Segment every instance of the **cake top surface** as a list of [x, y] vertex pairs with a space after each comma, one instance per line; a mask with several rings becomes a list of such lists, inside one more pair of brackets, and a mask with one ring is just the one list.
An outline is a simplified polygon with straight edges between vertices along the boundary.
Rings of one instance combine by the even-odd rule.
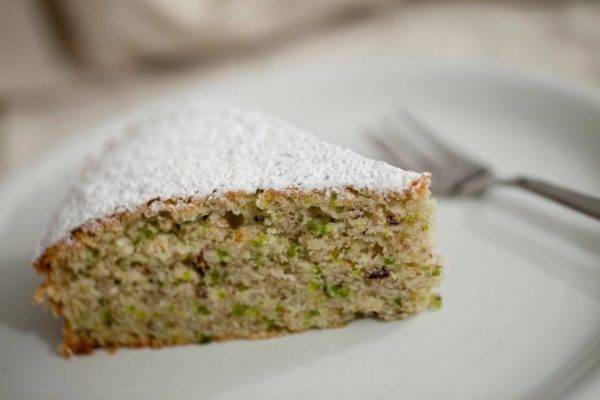
[[252, 192], [258, 189], [270, 189], [281, 190], [293, 188], [301, 190], [341, 188], [345, 187], [366, 188], [382, 192], [406, 190], [421, 174], [402, 170], [382, 162], [365, 158], [348, 149], [327, 143], [277, 118], [254, 111], [189, 102], [159, 109], [130, 126], [115, 142], [108, 145], [100, 157], [85, 169], [76, 185], [72, 187], [47, 232], [41, 240], [37, 256], [47, 247], [69, 236], [70, 231], [88, 222], [124, 211], [132, 211], [154, 198], [193, 198], [219, 195], [232, 191]]

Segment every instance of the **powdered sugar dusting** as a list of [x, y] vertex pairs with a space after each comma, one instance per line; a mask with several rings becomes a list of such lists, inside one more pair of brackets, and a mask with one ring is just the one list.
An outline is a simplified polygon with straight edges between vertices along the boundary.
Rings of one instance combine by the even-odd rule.
[[351, 151], [325, 142], [276, 118], [257, 112], [197, 103], [186, 103], [161, 109], [129, 128], [127, 133], [105, 151], [100, 159], [85, 170], [76, 186], [72, 188], [50, 227], [40, 244], [40, 251], [69, 235], [70, 231], [85, 223], [123, 211], [132, 211], [152, 199], [202, 197], [222, 194], [231, 191], [254, 191], [258, 189], [331, 189], [350, 186], [381, 191], [403, 191], [422, 174], [404, 171], [383, 162], [367, 159]]

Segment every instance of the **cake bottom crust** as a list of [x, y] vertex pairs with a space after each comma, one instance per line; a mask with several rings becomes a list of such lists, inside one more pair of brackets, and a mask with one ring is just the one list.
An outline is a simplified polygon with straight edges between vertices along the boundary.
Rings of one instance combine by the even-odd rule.
[[[63, 330], [64, 337], [59, 349], [60, 354], [65, 358], [69, 358], [75, 355], [88, 355], [93, 354], [95, 350], [103, 349], [112, 354], [116, 353], [120, 349], [137, 349], [142, 348], [159, 349], [167, 347], [193, 345], [198, 344], [202, 345], [214, 342], [225, 342], [235, 340], [262, 340], [280, 337], [288, 335], [297, 334], [310, 330], [329, 329], [342, 329], [356, 320], [351, 320], [346, 322], [317, 328], [310, 328], [294, 330], [286, 329], [281, 329], [277, 331], [266, 331], [253, 333], [247, 336], [231, 335], [219, 337], [214, 337], [204, 343], [199, 343], [193, 340], [187, 340], [175, 342], [157, 339], [141, 339], [136, 341], [126, 342], [115, 342], [107, 341], [103, 343], [88, 341], [82, 341], [77, 338], [66, 321]], [[407, 317], [396, 317], [398, 318], [384, 320], [386, 321], [401, 320]], [[379, 321], [384, 319], [377, 318]]]

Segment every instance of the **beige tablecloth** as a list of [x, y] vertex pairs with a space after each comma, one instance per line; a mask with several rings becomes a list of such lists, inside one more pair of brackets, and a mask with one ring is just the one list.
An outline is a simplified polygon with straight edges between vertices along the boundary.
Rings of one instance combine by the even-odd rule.
[[[355, 54], [367, 57], [394, 56], [412, 59], [461, 60], [482, 60], [518, 69], [542, 73], [600, 88], [600, 2], [559, 1], [515, 2], [471, 1], [427, 1], [381, 2], [385, 9], [345, 19], [343, 23], [321, 24], [317, 27], [292, 30], [283, 40], [251, 47], [251, 51], [232, 52], [228, 55], [205, 59], [201, 62], [171, 71], [135, 73], [115, 68], [93, 69], [78, 73], [50, 40], [33, 7], [34, 1], [13, 2], [5, 0], [0, 23], [0, 125], [0, 176], [29, 162], [86, 127], [100, 122], [115, 111], [136, 107], [140, 102], [157, 97], [174, 87], [183, 86], [190, 80], [207, 79], [224, 71], [234, 74], [250, 65], [267, 67], [275, 62], [289, 61], [312, 62]], [[127, 63], [120, 53], [104, 58], [99, 54], [93, 56], [104, 61], [97, 64], [115, 67]], [[253, 34], [260, 38], [258, 27], [244, 20]], [[355, 2], [331, 0], [335, 3], [361, 3]], [[305, 21], [306, 17], [300, 16], [296, 21]]]

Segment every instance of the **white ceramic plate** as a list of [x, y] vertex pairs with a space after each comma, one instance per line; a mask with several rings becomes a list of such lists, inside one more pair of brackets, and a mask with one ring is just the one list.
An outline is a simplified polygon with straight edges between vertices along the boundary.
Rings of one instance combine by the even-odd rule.
[[[264, 341], [240, 341], [157, 350], [122, 350], [113, 356], [101, 351], [92, 356], [62, 360], [55, 351], [60, 340], [60, 323], [30, 303], [33, 290], [40, 280], [28, 265], [38, 234], [48, 220], [87, 151], [97, 147], [105, 132], [113, 132], [123, 121], [119, 118], [84, 136], [4, 182], [0, 192], [0, 399], [163, 399], [238, 398], [393, 399], [499, 399], [600, 398], [600, 223], [515, 189], [498, 188], [481, 200], [439, 200], [437, 233], [446, 265], [443, 309], [396, 322], [359, 321], [339, 330], [316, 331]], [[378, 155], [362, 136], [364, 126], [391, 107], [403, 102], [450, 140], [506, 174], [523, 172], [595, 194], [600, 194], [600, 102], [594, 93], [483, 66], [411, 64], [383, 61], [288, 66], [249, 72], [208, 84], [191, 85], [191, 92], [207, 99], [254, 107], [279, 115], [326, 138], [372, 156]]]

